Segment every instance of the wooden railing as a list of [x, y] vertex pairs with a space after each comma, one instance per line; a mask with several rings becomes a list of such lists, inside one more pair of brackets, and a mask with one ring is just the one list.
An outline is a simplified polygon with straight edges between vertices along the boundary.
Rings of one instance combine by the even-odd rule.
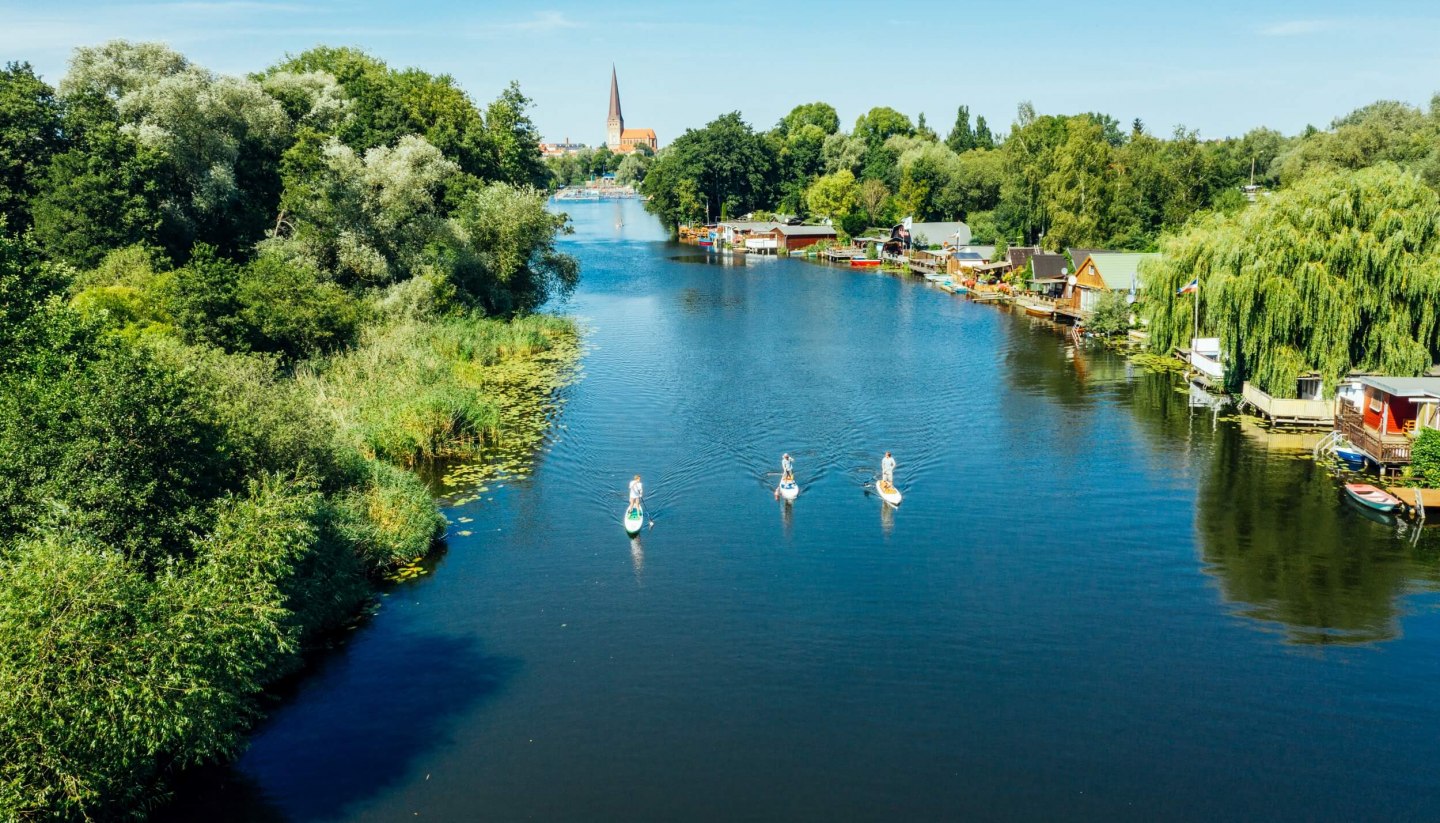
[[1335, 416], [1334, 401], [1275, 398], [1248, 382], [1243, 383], [1242, 394], [1243, 400], [1277, 423], [1284, 423], [1318, 425], [1328, 425]]
[[1375, 462], [1381, 465], [1397, 465], [1411, 463], [1411, 442], [1408, 437], [1388, 438], [1365, 425], [1363, 414], [1343, 401], [1336, 416], [1336, 430], [1341, 432], [1352, 444], [1363, 451]]

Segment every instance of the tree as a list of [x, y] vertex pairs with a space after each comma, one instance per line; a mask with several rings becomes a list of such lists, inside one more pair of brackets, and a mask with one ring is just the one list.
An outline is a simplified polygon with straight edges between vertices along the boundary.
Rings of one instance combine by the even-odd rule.
[[685, 218], [680, 196], [682, 181], [687, 181], [701, 200], [707, 217], [724, 219], [727, 215], [743, 214], [770, 204], [778, 170], [775, 148], [764, 136], [756, 133], [734, 112], [720, 117], [698, 130], [688, 130], [656, 158], [641, 190], [652, 198], [646, 204], [669, 226], [675, 227]]
[[1420, 375], [1440, 356], [1440, 319], [1433, 308], [1440, 303], [1440, 236], [1432, 228], [1440, 222], [1440, 197], [1414, 174], [1386, 164], [1362, 171], [1316, 175], [1232, 215], [1210, 215], [1187, 224], [1185, 231], [1162, 242], [1163, 260], [1145, 271], [1143, 297], [1153, 348], [1163, 352], [1184, 344], [1192, 332], [1191, 297], [1176, 297], [1177, 289], [1198, 278], [1201, 332], [1218, 336], [1227, 355], [1226, 382], [1235, 391], [1247, 379], [1278, 398], [1295, 396], [1297, 375], [1313, 368], [1332, 386], [1353, 369], [1396, 375]]
[[62, 132], [62, 111], [54, 90], [38, 78], [30, 64], [10, 62], [0, 73], [0, 218], [12, 231], [21, 232], [31, 227], [30, 202], [36, 195], [51, 158], [65, 147]]
[[1067, 119], [1065, 140], [1054, 149], [1050, 172], [1044, 180], [1046, 210], [1052, 219], [1045, 243], [1054, 250], [1073, 245], [1094, 246], [1102, 240], [1102, 224], [1108, 193], [1106, 189], [1111, 146], [1104, 138], [1104, 129], [1099, 123], [1084, 117]]
[[867, 219], [879, 223], [890, 223], [883, 209], [890, 197], [890, 191], [883, 182], [873, 179], [866, 179], [860, 185], [857, 197]]
[[858, 204], [859, 188], [853, 174], [848, 170], [843, 170], [833, 174], [820, 177], [806, 191], [806, 202], [811, 212], [822, 217], [838, 220], [854, 211]]
[[456, 183], [461, 169], [421, 136], [406, 136], [393, 147], [370, 148], [363, 156], [333, 137], [321, 146], [313, 169], [302, 163], [301, 179], [288, 179], [282, 204], [292, 230], [288, 236], [275, 237], [261, 245], [269, 251], [314, 269], [332, 272], [342, 284], [382, 284], [412, 277], [425, 262], [427, 248], [446, 232], [444, 200], [448, 187]]
[[49, 257], [83, 268], [94, 267], [107, 251], [143, 241], [156, 242], [163, 222], [162, 189], [167, 176], [164, 159], [154, 150], [140, 145], [112, 122], [81, 123], [83, 107], [72, 105], [66, 121], [75, 125], [75, 145], [55, 157], [49, 165], [31, 208], [36, 239]]
[[568, 295], [579, 282], [579, 267], [575, 259], [558, 251], [554, 241], [569, 230], [566, 216], [548, 210], [544, 192], [494, 183], [467, 194], [448, 221], [454, 241], [444, 252], [443, 268], [462, 294], [489, 313], [506, 315], [536, 310], [551, 297]]
[[532, 101], [521, 92], [518, 83], [512, 81], [501, 95], [486, 108], [485, 131], [487, 141], [494, 154], [495, 179], [517, 186], [542, 187], [547, 179], [539, 150], [539, 132], [527, 114]]
[[889, 137], [896, 135], [911, 136], [914, 132], [914, 128], [909, 118], [903, 114], [889, 107], [876, 107], [858, 118], [852, 133], [856, 137], [864, 141], [868, 147], [873, 148], [883, 144]]
[[970, 116], [968, 106], [961, 105], [958, 109], [955, 123], [946, 139], [946, 144], [957, 154], [962, 153], [976, 147], [976, 137], [970, 123]]
[[974, 147], [981, 149], [993, 149], [996, 145], [996, 141], [988, 125], [984, 116], [977, 116], [976, 125], [974, 135]]
[[653, 160], [653, 156], [639, 152], [632, 152], [622, 159], [616, 171], [616, 182], [621, 185], [628, 185], [637, 186], [642, 183]]
[[290, 122], [281, 105], [253, 80], [214, 75], [161, 45], [113, 41], [102, 46], [77, 49], [71, 69], [59, 86], [64, 97], [98, 97], [112, 103], [122, 131], [164, 160], [167, 183], [160, 192], [163, 215], [160, 242], [177, 258], [199, 240], [232, 253], [245, 249], [263, 234], [279, 197], [279, 157], [290, 138]]
[[813, 126], [820, 130], [822, 137], [834, 134], [839, 130], [839, 117], [832, 105], [822, 102], [815, 102], [797, 106], [781, 120], [776, 129], [784, 136], [789, 136], [805, 126]]
[[1085, 329], [1101, 336], [1114, 336], [1125, 332], [1130, 328], [1131, 309], [1126, 294], [1118, 291], [1106, 291], [1100, 297], [1095, 306], [1092, 314], [1085, 321]]

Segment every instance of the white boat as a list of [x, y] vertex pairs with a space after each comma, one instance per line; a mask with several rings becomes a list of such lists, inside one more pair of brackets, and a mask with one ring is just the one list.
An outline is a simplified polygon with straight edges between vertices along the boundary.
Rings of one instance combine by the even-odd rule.
[[877, 494], [887, 503], [894, 506], [898, 506], [902, 500], [901, 492], [891, 483], [886, 482], [882, 479], [876, 483]]
[[799, 490], [798, 484], [792, 479], [788, 480], [784, 480], [779, 484], [778, 491], [779, 496], [788, 501], [793, 501], [798, 496]]
[[632, 536], [638, 534], [643, 526], [645, 518], [643, 504], [626, 510], [623, 520], [623, 523], [626, 533]]

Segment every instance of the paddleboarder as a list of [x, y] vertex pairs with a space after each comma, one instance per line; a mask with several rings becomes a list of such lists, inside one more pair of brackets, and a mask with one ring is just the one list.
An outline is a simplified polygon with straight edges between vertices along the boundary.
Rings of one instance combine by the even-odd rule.
[[[794, 461], [788, 453], [782, 454], [782, 477], [780, 483], [776, 488], [774, 494], [775, 498], [779, 499], [783, 488], [789, 484], [793, 484], [793, 469]], [[793, 498], [795, 494], [787, 494], [787, 499]]]
[[643, 495], [643, 486], [641, 476], [637, 474], [629, 484], [629, 495], [630, 501], [629, 506], [630, 510], [637, 510], [641, 508]]
[[882, 482], [888, 486], [893, 485], [893, 474], [896, 466], [896, 462], [891, 453], [887, 450], [882, 460], [881, 466]]

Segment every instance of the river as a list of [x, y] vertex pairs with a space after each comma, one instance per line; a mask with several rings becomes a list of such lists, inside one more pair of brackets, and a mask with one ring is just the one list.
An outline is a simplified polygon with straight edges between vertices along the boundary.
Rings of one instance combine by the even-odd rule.
[[[457, 525], [432, 574], [392, 589], [375, 615], [285, 696], [235, 767], [187, 780], [168, 818], [306, 821], [484, 820], [1331, 820], [1440, 818], [1440, 535], [1369, 519], [1340, 499], [1337, 480], [1252, 424], [1197, 407], [1170, 381], [1103, 350], [1075, 349], [1047, 323], [952, 297], [916, 280], [775, 258], [728, 266], [671, 242], [637, 201], [566, 204], [577, 229], [564, 245], [583, 262], [583, 286], [563, 307], [587, 326], [585, 360], [532, 472], [446, 513]], [[620, 529], [625, 483], [642, 473], [653, 525], [633, 542]], [[894, 451], [904, 503], [895, 511], [866, 491], [885, 449]], [[802, 493], [791, 506], [772, 497], [781, 452], [794, 454]]]

